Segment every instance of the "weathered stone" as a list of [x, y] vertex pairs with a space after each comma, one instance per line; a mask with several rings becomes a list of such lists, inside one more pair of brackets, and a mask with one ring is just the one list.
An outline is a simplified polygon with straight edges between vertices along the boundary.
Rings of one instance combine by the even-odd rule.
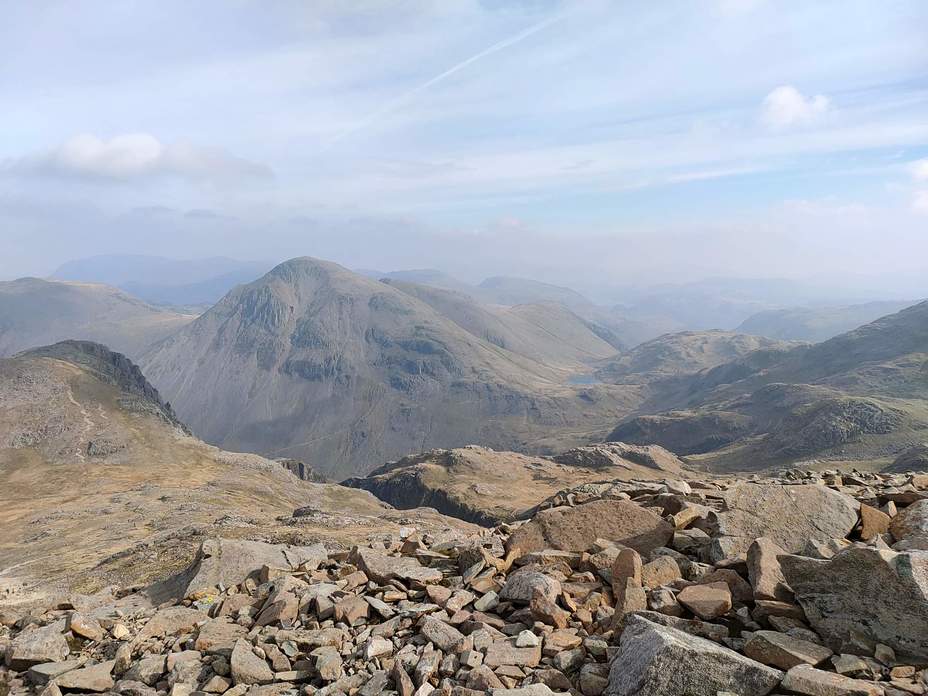
[[65, 660], [70, 652], [67, 642], [62, 633], [63, 625], [59, 622], [43, 627], [25, 629], [14, 638], [7, 651], [7, 665], [14, 670], [24, 670], [33, 665], [51, 662], [59, 662]]
[[744, 652], [747, 656], [760, 662], [785, 670], [789, 669], [799, 664], [819, 665], [833, 655], [831, 650], [819, 644], [799, 639], [786, 634], [773, 631], [762, 630], [754, 632], [745, 645]]
[[442, 578], [441, 571], [423, 566], [415, 558], [402, 556], [391, 556], [383, 552], [360, 547], [354, 547], [348, 560], [363, 570], [370, 579], [380, 583], [387, 583], [391, 580], [399, 580], [412, 582], [422, 585], [440, 582]]
[[924, 540], [928, 539], [928, 500], [919, 500], [901, 511], [892, 519], [889, 529], [896, 541], [907, 541]]
[[235, 644], [231, 654], [230, 664], [233, 681], [236, 685], [241, 684], [253, 685], [258, 684], [268, 684], [274, 681], [274, 674], [265, 660], [254, 654], [251, 644], [240, 638]]
[[873, 650], [878, 642], [892, 647], [900, 658], [920, 664], [928, 662], [928, 552], [899, 553], [865, 547], [851, 547], [828, 560], [819, 560], [796, 556], [781, 556], [781, 564], [786, 578], [814, 629], [835, 652], [859, 653], [863, 649]]
[[407, 673], [400, 660], [396, 660], [394, 664], [392, 672], [394, 687], [400, 696], [412, 696], [415, 690], [415, 686]]
[[779, 683], [782, 673], [714, 643], [671, 628], [660, 626], [638, 616], [627, 616], [626, 628], [622, 634], [619, 652], [612, 664], [607, 693], [611, 696], [642, 696], [651, 694], [665, 696], [713, 696], [737, 684], [740, 696], [763, 696], [771, 692]]
[[719, 495], [724, 499], [727, 509], [716, 514], [717, 535], [735, 538], [735, 544], [744, 552], [756, 538], [767, 537], [790, 553], [799, 553], [808, 540], [826, 540], [846, 537], [857, 524], [859, 504], [851, 497], [820, 485], [784, 485], [743, 482], [734, 485]]
[[692, 635], [717, 642], [729, 637], [730, 631], [726, 626], [703, 621], [696, 619], [685, 619], [650, 611], [637, 611], [636, 615], [663, 626], [667, 626]]
[[455, 652], [460, 650], [465, 638], [463, 634], [452, 626], [436, 618], [427, 615], [420, 623], [419, 628], [421, 634], [439, 649], [445, 652]]
[[792, 593], [785, 579], [777, 557], [787, 552], [769, 538], [762, 537], [755, 540], [747, 550], [747, 562], [748, 574], [755, 598], [790, 602], [794, 599]]
[[481, 612], [493, 611], [499, 603], [499, 598], [497, 593], [491, 590], [483, 595], [474, 602], [474, 610]]
[[789, 670], [782, 682], [782, 687], [786, 690], [807, 696], [884, 696], [884, 690], [879, 684], [853, 679], [814, 668], [808, 665], [797, 665]]
[[754, 598], [754, 591], [750, 583], [743, 578], [737, 571], [729, 568], [718, 568], [698, 578], [697, 584], [710, 584], [720, 582], [724, 582], [729, 588], [733, 602], [748, 603]]
[[105, 633], [98, 622], [91, 618], [86, 618], [77, 612], [72, 612], [68, 620], [68, 629], [75, 635], [93, 641], [100, 641], [105, 637]]
[[194, 646], [196, 650], [211, 654], [218, 654], [229, 656], [238, 640], [244, 637], [247, 632], [245, 628], [224, 618], [211, 619], [200, 627]]
[[365, 659], [372, 660], [373, 658], [392, 654], [394, 650], [394, 646], [392, 642], [384, 638], [377, 636], [372, 636], [365, 645], [364, 650]]
[[624, 587], [626, 579], [631, 579], [635, 585], [642, 585], [642, 573], [643, 565], [641, 557], [639, 553], [633, 549], [628, 548], [624, 548], [619, 550], [612, 565], [611, 572], [611, 582], [615, 585]]
[[72, 670], [82, 667], [85, 663], [85, 659], [74, 659], [61, 662], [53, 662], [34, 665], [28, 669], [27, 676], [28, 680], [33, 684], [39, 686], [43, 686], [60, 675]]
[[557, 580], [536, 570], [525, 568], [509, 575], [504, 586], [498, 594], [501, 599], [522, 604], [528, 604], [537, 591], [551, 601], [554, 601], [561, 592], [561, 585]]
[[334, 608], [334, 618], [337, 623], [344, 623], [352, 625], [368, 617], [369, 609], [369, 605], [363, 598], [353, 595], [351, 595], [336, 602]]
[[152, 686], [156, 684], [167, 670], [165, 655], [153, 655], [141, 658], [138, 662], [134, 663], [125, 674], [126, 680], [142, 682], [148, 686]]
[[60, 689], [67, 690], [99, 692], [106, 692], [114, 686], [112, 675], [113, 661], [107, 661], [96, 665], [66, 672], [55, 679], [55, 683]]
[[315, 668], [320, 678], [325, 681], [331, 682], [340, 679], [344, 673], [344, 667], [342, 658], [338, 650], [334, 646], [327, 645], [316, 648], [309, 654], [315, 658]]
[[513, 665], [533, 667], [537, 665], [541, 658], [541, 650], [540, 646], [517, 648], [514, 641], [506, 640], [493, 642], [488, 648], [484, 660], [484, 664], [489, 667], [497, 667], [503, 665]]
[[192, 633], [198, 624], [209, 620], [209, 616], [202, 611], [182, 606], [174, 606], [158, 610], [143, 627], [137, 637], [137, 641], [143, 641], [153, 637], [172, 636], [182, 633]]
[[861, 526], [860, 535], [862, 540], [868, 541], [879, 535], [885, 534], [889, 531], [892, 518], [884, 512], [876, 508], [865, 504], [861, 504], [860, 512], [861, 520]]
[[569, 619], [569, 614], [558, 606], [552, 601], [546, 597], [543, 591], [536, 591], [530, 603], [529, 607], [533, 618], [538, 621], [559, 628], [564, 628], [568, 625]]
[[644, 565], [641, 570], [641, 581], [644, 586], [649, 589], [654, 589], [663, 585], [669, 584], [675, 580], [682, 577], [680, 568], [676, 561], [671, 556], [661, 556]]
[[595, 501], [572, 507], [551, 508], [538, 513], [532, 520], [518, 528], [507, 541], [507, 550], [516, 548], [525, 553], [550, 548], [578, 552], [587, 551], [598, 538], [604, 537], [643, 553], [647, 553], [668, 543], [673, 533], [673, 526], [655, 513], [630, 501], [605, 499]]
[[677, 601], [705, 621], [725, 615], [732, 607], [732, 600], [730, 590], [727, 584], [723, 582], [717, 582], [704, 585], [694, 585], [684, 588], [677, 596]]

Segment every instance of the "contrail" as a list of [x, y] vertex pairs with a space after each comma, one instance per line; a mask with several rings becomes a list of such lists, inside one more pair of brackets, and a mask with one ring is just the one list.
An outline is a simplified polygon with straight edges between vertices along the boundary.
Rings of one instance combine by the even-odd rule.
[[373, 124], [384, 116], [398, 109], [419, 94], [470, 65], [492, 54], [516, 44], [551, 25], [565, 18], [568, 14], [562, 13], [531, 26], [512, 36], [496, 43], [468, 58], [421, 84], [400, 95], [383, 106], [352, 127], [335, 136], [326, 144], [326, 148], [330, 147], [345, 138], [355, 134]]

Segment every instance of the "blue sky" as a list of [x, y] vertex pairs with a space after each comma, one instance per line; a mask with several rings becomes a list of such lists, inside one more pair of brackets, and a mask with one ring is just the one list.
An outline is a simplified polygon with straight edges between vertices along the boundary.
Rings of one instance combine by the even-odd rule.
[[565, 281], [595, 273], [628, 283], [665, 282], [713, 275], [841, 278], [909, 274], [924, 270], [928, 241], [928, 2], [705, 0], [698, 2], [501, 2], [404, 0], [393, 2], [7, 2], [3, 0], [0, 33], [0, 238], [8, 252], [0, 260], [0, 277], [48, 273], [64, 260], [97, 253], [126, 252], [186, 257], [216, 254], [271, 260], [302, 254], [325, 256], [354, 267], [396, 268], [438, 266], [470, 277], [509, 272]]

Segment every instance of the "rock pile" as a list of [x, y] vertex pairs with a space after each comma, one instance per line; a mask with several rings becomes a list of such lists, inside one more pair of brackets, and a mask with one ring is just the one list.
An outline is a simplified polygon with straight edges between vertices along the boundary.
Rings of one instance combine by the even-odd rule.
[[488, 529], [469, 539], [442, 540], [406, 527], [398, 536], [345, 550], [210, 540], [189, 570], [162, 586], [108, 601], [83, 599], [25, 616], [0, 613], [1, 693], [112, 693], [128, 696], [354, 694], [542, 696], [557, 693], [590, 696], [758, 696], [787, 693], [814, 696], [896, 696], [925, 694], [928, 675], [928, 476], [786, 472], [776, 479], [744, 481], [607, 482], [564, 491], [527, 523]]

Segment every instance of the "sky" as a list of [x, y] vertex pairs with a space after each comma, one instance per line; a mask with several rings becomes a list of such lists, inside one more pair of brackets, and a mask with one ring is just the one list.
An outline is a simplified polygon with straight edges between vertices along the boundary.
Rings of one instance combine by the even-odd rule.
[[857, 283], [908, 293], [928, 267], [928, 6], [923, 0], [665, 0], [654, 2], [451, 0], [367, 1], [138, 0], [66, 2], [0, 0], [0, 278], [47, 275], [66, 260], [104, 253], [141, 253], [186, 258], [220, 255], [271, 262], [303, 254], [328, 258], [355, 268], [393, 269], [437, 267], [471, 280], [498, 273], [566, 283], [657, 284], [711, 277], [761, 277]]

